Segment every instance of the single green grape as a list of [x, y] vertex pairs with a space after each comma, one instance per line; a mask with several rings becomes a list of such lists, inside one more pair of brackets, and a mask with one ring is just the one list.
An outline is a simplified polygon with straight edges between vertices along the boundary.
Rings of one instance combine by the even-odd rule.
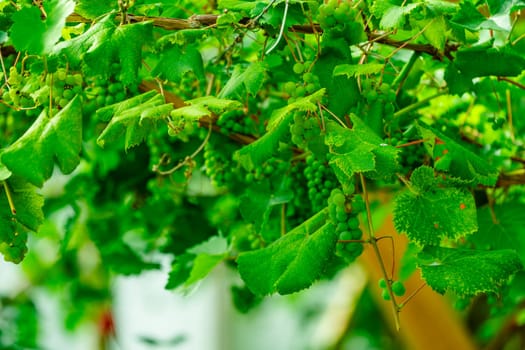
[[394, 281], [392, 284], [392, 289], [393, 293], [397, 296], [402, 296], [405, 294], [406, 290], [402, 282], [398, 281]]

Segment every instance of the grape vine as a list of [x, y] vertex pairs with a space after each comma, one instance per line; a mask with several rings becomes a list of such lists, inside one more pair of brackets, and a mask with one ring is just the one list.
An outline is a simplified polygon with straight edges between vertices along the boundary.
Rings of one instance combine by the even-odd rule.
[[[518, 1], [485, 2], [332, 0], [320, 1], [182, 1], [176, 5], [152, 0], [121, 1], [96, 4], [87, 0], [2, 2], [0, 6], [0, 252], [7, 261], [28, 265], [30, 284], [54, 290], [53, 280], [74, 280], [68, 292], [89, 305], [87, 289], [104, 319], [113, 321], [107, 307], [113, 273], [131, 275], [160, 268], [159, 255], [172, 261], [166, 288], [188, 290], [222, 263], [239, 277], [231, 286], [234, 303], [244, 313], [260, 303], [266, 295], [298, 293], [322, 279], [332, 280], [350, 266], [363, 266], [375, 281], [366, 286], [367, 291], [379, 290], [399, 329], [399, 315], [425, 288], [457, 298], [459, 304], [484, 303], [489, 314], [508, 318], [523, 311], [524, 294], [520, 291], [525, 255], [521, 214], [525, 193], [523, 100], [525, 60], [523, 4]], [[31, 243], [34, 238], [53, 242], [58, 253], [50, 262]], [[96, 255], [89, 269], [78, 261], [89, 253]], [[61, 181], [59, 192], [47, 192], [51, 179]], [[70, 310], [69, 323], [94, 314], [79, 315]], [[389, 223], [394, 231], [380, 236], [375, 233]], [[107, 327], [101, 333], [103, 339], [117, 335]], [[3, 336], [0, 328], [0, 346], [11, 347]], [[26, 300], [19, 303], [20, 310], [34, 305]], [[52, 221], [69, 213], [65, 224]], [[486, 336], [500, 342], [496, 330]], [[489, 325], [496, 320], [487, 315], [483, 321]], [[49, 282], [37, 276], [53, 275]]]

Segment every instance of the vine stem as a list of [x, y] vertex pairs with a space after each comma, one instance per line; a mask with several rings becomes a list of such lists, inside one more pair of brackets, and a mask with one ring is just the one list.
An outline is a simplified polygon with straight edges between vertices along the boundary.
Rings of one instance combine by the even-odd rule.
[[[385, 281], [390, 281], [382, 256], [377, 244], [378, 240], [375, 236], [373, 225], [367, 188], [365, 179], [362, 173], [359, 173], [361, 185], [363, 191], [363, 195], [366, 207], [368, 225], [369, 237], [369, 242], [373, 248], [376, 257], [379, 263]], [[387, 289], [390, 296], [391, 303], [396, 329], [399, 332], [400, 326], [399, 313], [400, 309], [395, 299], [395, 296], [391, 287], [391, 283], [387, 283]]]
[[186, 157], [177, 164], [177, 165], [170, 169], [165, 171], [162, 171], [158, 169], [158, 165], [155, 165], [153, 171], [154, 171], [163, 176], [170, 175], [179, 169], [183, 166], [187, 164], [193, 159], [203, 150], [205, 146], [208, 142], [212, 132], [212, 125], [210, 122], [209, 129], [209, 130], [205, 138], [202, 143], [191, 155]]
[[401, 309], [406, 306], [408, 302], [414, 298], [427, 284], [425, 283], [423, 283], [402, 302], [398, 305], [399, 309]]
[[17, 213], [12, 196], [12, 194], [8, 185], [6, 181], [2, 181], [2, 182], [6, 195], [10, 209], [13, 216], [16, 216]]
[[429, 102], [434, 99], [440, 96], [447, 94], [447, 91], [441, 91], [437, 93], [422, 100], [412, 104], [394, 113], [394, 118], [399, 118], [399, 117], [412, 111], [420, 108], [424, 106]]

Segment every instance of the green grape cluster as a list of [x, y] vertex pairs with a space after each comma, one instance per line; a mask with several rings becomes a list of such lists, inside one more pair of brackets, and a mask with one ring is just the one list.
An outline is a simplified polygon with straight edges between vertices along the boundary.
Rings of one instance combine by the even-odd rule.
[[255, 121], [247, 116], [243, 110], [238, 109], [234, 110], [228, 111], [220, 115], [217, 121], [217, 125], [220, 129], [223, 134], [228, 135], [233, 133], [244, 134], [253, 134], [256, 132], [256, 128]]
[[289, 172], [289, 177], [292, 184], [293, 196], [292, 200], [286, 205], [286, 213], [287, 223], [290, 227], [294, 227], [300, 224], [310, 217], [313, 213], [309, 205], [304, 204], [309, 203], [308, 192], [306, 188], [307, 180], [304, 173], [306, 166], [305, 162], [294, 162]]
[[381, 278], [378, 282], [379, 287], [382, 289], [382, 296], [384, 300], [391, 300], [391, 297], [388, 288], [389, 283], [391, 288], [394, 295], [399, 297], [404, 295], [406, 293], [406, 289], [404, 285], [401, 281], [397, 280], [391, 280], [387, 281], [383, 278]]
[[[16, 66], [11, 66], [9, 70], [9, 75], [7, 79], [7, 83], [2, 90], [2, 100], [5, 105], [10, 106], [10, 109], [14, 111], [23, 111], [23, 114], [29, 116], [35, 116], [39, 114], [42, 109], [41, 105], [48, 102], [46, 98], [48, 95], [49, 87], [44, 86], [44, 84], [41, 80], [39, 75], [32, 74], [29, 72], [19, 72]], [[44, 89], [47, 89], [47, 96], [40, 97]]]
[[265, 178], [269, 178], [278, 174], [282, 174], [289, 168], [289, 164], [281, 159], [275, 157], [271, 157], [245, 175], [245, 181], [249, 183], [261, 180]]
[[229, 188], [236, 182], [239, 180], [239, 175], [238, 170], [233, 162], [232, 157], [236, 149], [237, 145], [232, 144], [226, 137], [217, 137], [209, 139], [204, 148], [204, 167], [206, 175], [210, 177], [212, 184], [218, 188]]
[[[51, 96], [54, 102], [59, 108], [63, 108], [77, 95], [83, 93], [83, 79], [81, 74], [68, 72], [65, 68], [60, 68], [54, 73], [46, 76], [46, 85], [52, 86], [51, 92]], [[49, 98], [44, 93], [41, 98]], [[45, 100], [41, 102], [45, 104]]]
[[353, 42], [354, 37], [356, 37], [355, 28], [352, 24], [355, 23], [356, 15], [358, 14], [358, 10], [352, 6], [350, 1], [329, 0], [329, 1], [319, 6], [319, 11], [318, 20], [321, 27], [326, 33], [333, 38], [343, 38], [349, 42]]
[[390, 144], [400, 150], [398, 157], [398, 161], [401, 166], [401, 172], [406, 175], [410, 173], [414, 169], [423, 164], [427, 162], [428, 155], [423, 143], [418, 143], [410, 144], [417, 140], [407, 137], [405, 134], [397, 133], [390, 137]]
[[173, 165], [173, 160], [171, 157], [173, 150], [173, 145], [170, 141], [169, 137], [165, 132], [161, 134], [157, 133], [150, 134], [146, 141], [147, 143], [150, 154], [149, 161], [149, 165], [150, 169], [161, 169], [166, 166]]
[[129, 87], [125, 86], [120, 79], [120, 72], [121, 68], [119, 63], [113, 63], [111, 66], [111, 72], [109, 77], [98, 75], [99, 76], [90, 77], [87, 81], [86, 96], [87, 100], [84, 109], [87, 114], [93, 114], [97, 109], [125, 100], [128, 96], [130, 90], [135, 90], [137, 87]]
[[337, 180], [330, 166], [326, 162], [316, 158], [314, 155], [309, 155], [306, 160], [305, 176], [307, 180], [308, 196], [314, 213], [322, 209], [326, 204], [326, 202], [330, 195], [330, 191], [336, 186]]
[[295, 74], [301, 75], [302, 81], [299, 82], [291, 81], [284, 83], [283, 88], [286, 93], [290, 96], [289, 101], [291, 103], [297, 99], [311, 94], [320, 89], [321, 87], [320, 81], [318, 76], [309, 70], [313, 66], [313, 62], [309, 61], [303, 62], [298, 62], [293, 65], [293, 70]]
[[358, 213], [364, 209], [364, 203], [361, 197], [353, 194], [345, 194], [340, 188], [336, 188], [331, 191], [328, 203], [329, 217], [334, 226], [340, 242], [336, 247], [336, 255], [342, 258], [345, 262], [350, 263], [354, 261], [363, 251], [363, 244], [358, 242], [349, 242], [362, 239], [362, 232], [359, 226]]
[[298, 148], [306, 149], [309, 141], [318, 136], [320, 132], [319, 123], [317, 119], [312, 117], [308, 117], [304, 112], [295, 112], [293, 117], [293, 121], [290, 125], [291, 140]]
[[375, 86], [371, 80], [367, 79], [361, 82], [361, 90], [363, 98], [353, 109], [352, 112], [361, 118], [373, 130], [379, 135], [384, 135], [385, 127], [388, 127], [394, 120], [394, 116], [396, 96], [395, 90], [387, 83], [382, 83], [381, 86]]

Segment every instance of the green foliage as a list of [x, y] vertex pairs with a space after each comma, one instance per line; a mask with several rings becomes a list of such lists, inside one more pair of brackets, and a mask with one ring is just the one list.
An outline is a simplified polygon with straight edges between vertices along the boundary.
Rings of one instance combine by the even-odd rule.
[[174, 263], [166, 287], [168, 289], [180, 287], [188, 288], [208, 275], [213, 268], [228, 256], [228, 250], [227, 241], [221, 237], [214, 236], [207, 241], [188, 249], [188, 253], [177, 258]]
[[477, 230], [476, 209], [474, 199], [470, 193], [464, 189], [451, 187], [444, 187], [436, 177], [432, 168], [424, 166], [417, 169], [412, 173], [409, 190], [396, 198], [394, 215], [396, 231], [406, 233], [411, 240], [422, 245], [439, 245], [443, 238], [456, 239], [473, 233]]
[[478, 251], [474, 250], [437, 247], [426, 247], [418, 256], [423, 278], [437, 292], [443, 294], [448, 290], [462, 296], [470, 296], [490, 292], [497, 293], [505, 281], [516, 272], [524, 268], [519, 257], [514, 250]]
[[81, 100], [77, 96], [55, 115], [50, 116], [48, 111], [44, 110], [33, 124], [21, 137], [2, 152], [0, 160], [10, 170], [36, 186], [41, 187], [52, 174], [53, 166], [56, 162], [62, 172], [66, 174], [71, 173], [76, 167], [80, 160], [80, 152], [82, 140], [81, 107]]
[[17, 12], [12, 16], [13, 24], [11, 28], [11, 39], [16, 49], [20, 51], [26, 51], [31, 54], [47, 54], [51, 52], [53, 47], [62, 36], [62, 30], [66, 21], [66, 17], [74, 11], [75, 3], [71, 0], [53, 0], [45, 3], [44, 8], [47, 15], [44, 21], [41, 20], [41, 11], [36, 7], [24, 7]]
[[[309, 287], [319, 279], [331, 279], [366, 249], [386, 268], [381, 284], [383, 296], [400, 313], [405, 305], [396, 299], [405, 293], [403, 282], [416, 272], [438, 293], [452, 292], [466, 300], [484, 293], [501, 297], [509, 314], [518, 307], [525, 250], [523, 214], [525, 199], [523, 172], [525, 135], [523, 92], [525, 84], [523, 49], [525, 26], [517, 11], [525, 9], [524, 1], [336, 1], [144, 1], [61, 0], [24, 2], [0, 1], [0, 40], [2, 47], [0, 98], [0, 251], [8, 262], [22, 263], [31, 284], [54, 292], [65, 284], [69, 302], [82, 305], [68, 315], [67, 326], [72, 327], [110, 299], [114, 275], [134, 275], [160, 268], [159, 259], [172, 259], [166, 288], [188, 291], [222, 263], [240, 275], [231, 291], [235, 305], [245, 313], [269, 294], [291, 294]], [[384, 261], [372, 228], [392, 211], [396, 232], [407, 235], [410, 246], [401, 263]], [[56, 256], [43, 256], [38, 241], [32, 249], [31, 238], [55, 247]], [[491, 304], [486, 321], [496, 322], [495, 306]], [[66, 175], [49, 181], [56, 168]], [[21, 310], [28, 310], [26, 301], [15, 301]], [[368, 312], [358, 305], [357, 319]], [[33, 337], [28, 335], [28, 346], [36, 347]], [[0, 323], [0, 347], [5, 343]], [[390, 266], [401, 266], [400, 271], [388, 271]], [[366, 294], [359, 302], [372, 300]]]
[[43, 221], [44, 217], [42, 210], [43, 202], [42, 196], [36, 193], [36, 188], [25, 180], [15, 176], [12, 176], [7, 179], [2, 181], [2, 191], [0, 191], [0, 250], [6, 260], [18, 263], [23, 259], [27, 251], [26, 243], [28, 232], [35, 232]]
[[165, 104], [162, 96], [152, 91], [151, 91], [119, 103], [102, 108], [97, 111], [97, 116], [100, 120], [108, 122], [108, 124], [97, 139], [97, 143], [102, 147], [109, 142], [116, 142], [123, 133], [124, 135], [124, 146], [126, 150], [139, 144], [146, 139], [148, 133], [158, 127], [160, 121], [165, 120], [173, 109], [170, 104]]
[[296, 292], [308, 287], [321, 275], [335, 246], [336, 237], [331, 224], [325, 224], [326, 218], [326, 210], [323, 210], [267, 247], [254, 251], [240, 254], [237, 260], [239, 272], [251, 291], [259, 295], [267, 295], [277, 292], [281, 294], [288, 294]]

